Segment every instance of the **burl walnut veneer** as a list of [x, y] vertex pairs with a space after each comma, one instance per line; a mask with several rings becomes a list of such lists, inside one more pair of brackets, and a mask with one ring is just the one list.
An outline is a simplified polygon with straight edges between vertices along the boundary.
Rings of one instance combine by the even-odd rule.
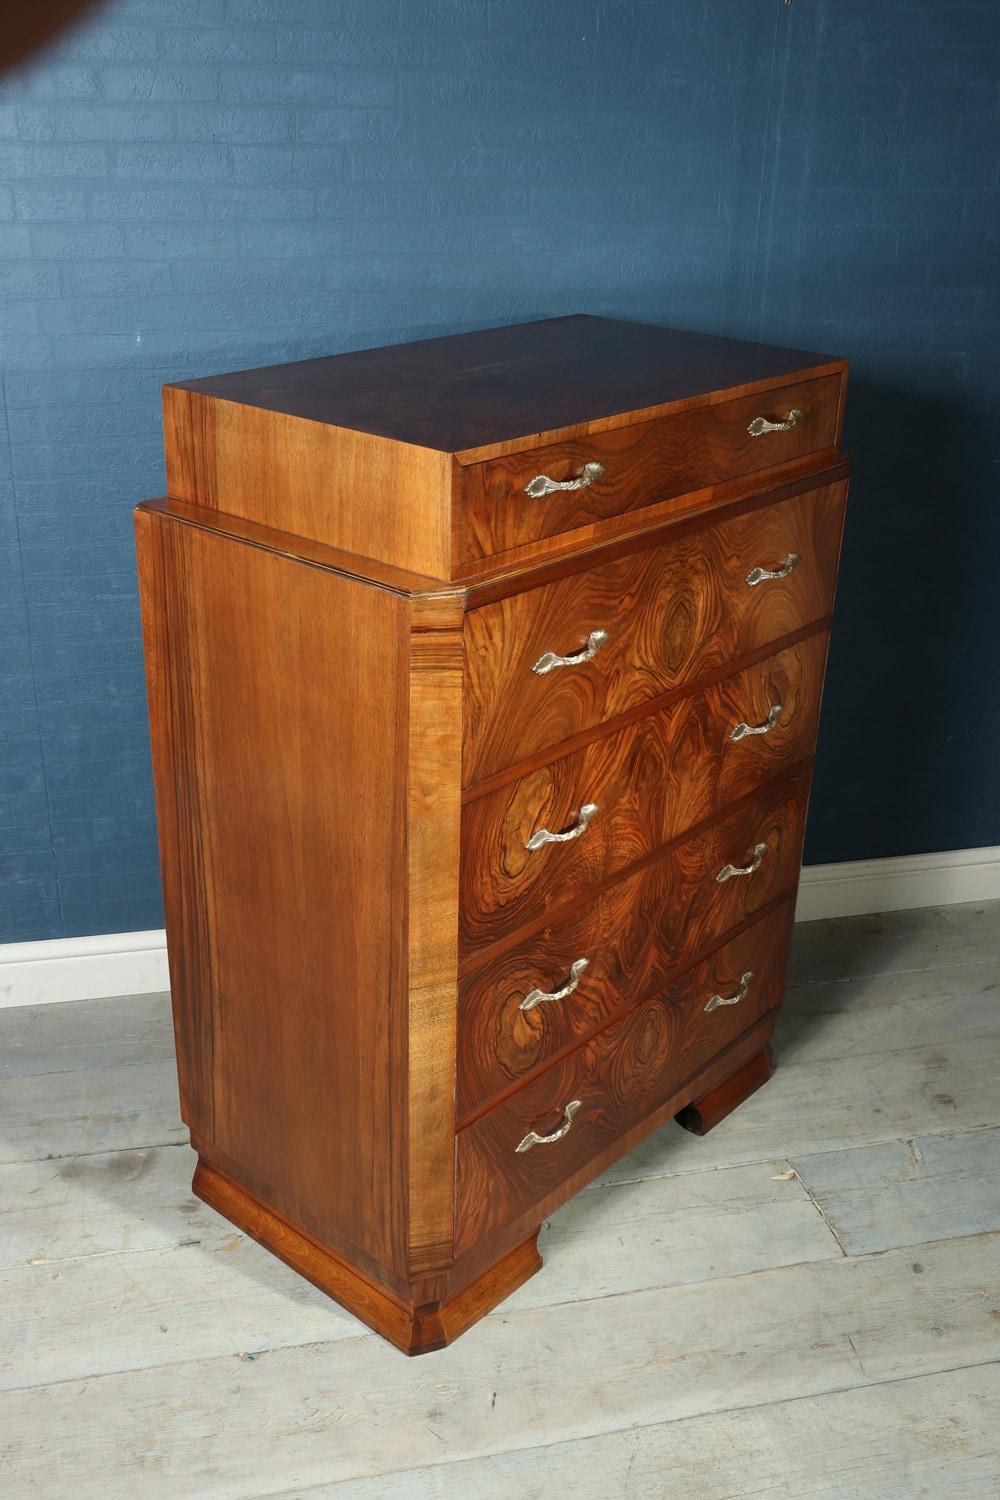
[[544, 1217], [666, 1119], [703, 1133], [767, 1079], [790, 936], [849, 469], [838, 448], [847, 367], [840, 360], [610, 320], [573, 317], [187, 382], [164, 389], [168, 498], [139, 506], [136, 527], [182, 1113], [199, 1156], [194, 1192], [409, 1354], [444, 1346], [539, 1268], [536, 1235]]

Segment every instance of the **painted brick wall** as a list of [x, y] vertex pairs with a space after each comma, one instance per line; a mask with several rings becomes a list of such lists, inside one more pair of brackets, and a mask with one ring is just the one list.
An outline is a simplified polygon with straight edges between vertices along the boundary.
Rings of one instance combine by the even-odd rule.
[[161, 925], [132, 546], [131, 505], [163, 490], [158, 390], [164, 380], [579, 309], [829, 349], [855, 361], [849, 437], [859, 462], [807, 854], [815, 861], [1000, 842], [994, 763], [1000, 682], [991, 636], [998, 555], [996, 326], [998, 291], [997, 64], [1000, 6], [993, 0], [522, 0], [118, 0], [0, 88], [0, 320], [5, 426], [0, 451], [0, 941]]

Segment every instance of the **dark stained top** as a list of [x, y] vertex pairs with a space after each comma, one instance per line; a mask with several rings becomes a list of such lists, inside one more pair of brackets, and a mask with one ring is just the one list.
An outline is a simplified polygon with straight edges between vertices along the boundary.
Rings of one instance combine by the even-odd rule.
[[830, 364], [828, 356], [589, 315], [576, 315], [179, 382], [179, 388], [449, 452], [478, 447]]

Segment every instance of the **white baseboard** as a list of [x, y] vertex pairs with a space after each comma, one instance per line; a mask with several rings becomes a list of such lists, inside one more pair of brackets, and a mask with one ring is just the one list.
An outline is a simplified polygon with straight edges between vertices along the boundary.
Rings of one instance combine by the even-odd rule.
[[165, 934], [163, 929], [0, 945], [0, 1009], [112, 996], [133, 995], [166, 991], [169, 987]]
[[941, 906], [1000, 898], [1000, 845], [919, 855], [812, 866], [803, 868], [795, 918], [799, 921]]
[[[806, 867], [803, 871], [796, 911], [797, 922], [1000, 898], [1000, 845], [922, 855]], [[169, 988], [165, 935], [161, 929], [148, 931], [0, 945], [0, 1009], [104, 997], [164, 992]]]

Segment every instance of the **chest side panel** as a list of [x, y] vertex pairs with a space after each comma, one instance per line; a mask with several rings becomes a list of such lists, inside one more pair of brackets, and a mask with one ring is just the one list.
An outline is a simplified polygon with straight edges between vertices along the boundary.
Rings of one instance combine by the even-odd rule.
[[279, 1213], [329, 1243], [353, 1246], [382, 1266], [398, 1266], [403, 1258], [402, 1124], [400, 1015], [405, 985], [405, 784], [407, 733], [407, 618], [397, 596], [258, 548], [140, 511], [137, 521], [156, 789], [183, 1111], [196, 1144]]

